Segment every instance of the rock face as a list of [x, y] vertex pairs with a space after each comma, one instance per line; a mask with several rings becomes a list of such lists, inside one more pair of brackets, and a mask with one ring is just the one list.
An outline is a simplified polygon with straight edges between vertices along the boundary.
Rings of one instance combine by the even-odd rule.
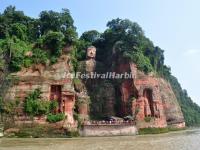
[[18, 83], [9, 89], [7, 95], [6, 94], [6, 99], [11, 100], [17, 99], [22, 100], [24, 100], [28, 93], [38, 88], [41, 89], [42, 95], [41, 95], [43, 100], [57, 100], [59, 105], [59, 110], [57, 111], [65, 113], [68, 117], [67, 118], [67, 122], [71, 124], [75, 124], [73, 117], [73, 110], [75, 102], [75, 93], [71, 78], [69, 78], [70, 73], [72, 69], [70, 64], [70, 60], [68, 56], [66, 55], [61, 56], [56, 64], [50, 66], [46, 66], [39, 64], [40, 65], [35, 65], [30, 68], [26, 69], [24, 69], [21, 71], [14, 74], [13, 75], [17, 76], [18, 80], [19, 80]]
[[168, 125], [179, 124], [184, 123], [184, 118], [182, 112], [175, 95], [170, 84], [161, 78], [159, 78], [159, 86], [161, 98], [163, 105], [163, 107], [165, 111], [166, 118]]
[[166, 127], [170, 125], [182, 126], [183, 127], [185, 123], [182, 112], [172, 89], [169, 83], [163, 79], [153, 74], [145, 74], [137, 69], [137, 67], [135, 64], [127, 62], [120, 62], [114, 70], [118, 73], [122, 73], [131, 72], [132, 76], [132, 79], [122, 79], [121, 84], [118, 84], [121, 94], [121, 105], [119, 111], [121, 116], [133, 115], [137, 123], [138, 128], [155, 127]]
[[[35, 89], [40, 88], [42, 92], [42, 100], [57, 100], [59, 104], [58, 112], [63, 112], [67, 116], [67, 120], [65, 120], [65, 126], [70, 128], [75, 126], [76, 122], [74, 119], [74, 115], [78, 114], [82, 121], [85, 121], [91, 119], [99, 119], [105, 116], [115, 116], [124, 117], [131, 115], [136, 121], [138, 128], [153, 127], [165, 127], [169, 126], [184, 127], [185, 125], [182, 112], [172, 89], [169, 83], [163, 79], [153, 74], [145, 74], [137, 69], [137, 66], [133, 63], [123, 61], [113, 62], [118, 65], [110, 68], [106, 67], [101, 63], [95, 60], [96, 52], [95, 47], [89, 47], [87, 51], [87, 59], [79, 63], [78, 71], [90, 76], [86, 78], [78, 78], [73, 80], [70, 77], [72, 70], [70, 63], [70, 57], [66, 55], [61, 56], [56, 64], [49, 66], [41, 65], [35, 65], [29, 68], [13, 74], [19, 78], [19, 82], [9, 89], [5, 99], [12, 100], [17, 99], [24, 100], [28, 93]], [[104, 73], [107, 71], [113, 71], [117, 73], [130, 73], [132, 78], [114, 79], [91, 78], [96, 73]]]
[[[136, 74], [134, 74], [133, 82], [136, 88], [137, 92], [137, 99], [132, 102], [132, 107], [133, 113], [136, 117], [138, 122], [138, 126], [141, 127], [149, 127], [147, 126], [156, 127], [165, 127], [169, 125], [176, 124], [184, 124], [184, 118], [177, 100], [171, 87], [169, 83], [165, 80], [161, 78], [154, 75], [146, 75], [142, 72], [138, 71], [135, 65], [130, 65], [132, 72], [136, 72]], [[151, 117], [149, 121], [148, 122], [147, 117]]]

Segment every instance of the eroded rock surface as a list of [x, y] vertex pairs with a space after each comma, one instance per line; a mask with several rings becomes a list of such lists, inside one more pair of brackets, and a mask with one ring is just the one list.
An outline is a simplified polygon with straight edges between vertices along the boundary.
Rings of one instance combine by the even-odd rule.
[[70, 63], [70, 59], [68, 55], [65, 55], [61, 56], [56, 64], [50, 66], [46, 66], [41, 64], [35, 65], [30, 68], [25, 68], [21, 71], [14, 74], [12, 74], [18, 78], [18, 82], [8, 90], [8, 92], [6, 96], [6, 99], [11, 100], [19, 99], [20, 100], [24, 100], [27, 95], [31, 92], [38, 88], [41, 89], [42, 94], [41, 96], [43, 100], [57, 100], [59, 104], [59, 112], [64, 112], [68, 119], [67, 122], [73, 125], [74, 124], [73, 111], [75, 103], [75, 93], [73, 84], [72, 79], [68, 77], [71, 73], [72, 68]]
[[152, 73], [148, 75], [138, 70], [136, 65], [127, 61], [121, 62], [122, 61], [115, 62], [115, 66], [110, 68], [106, 67], [102, 63], [95, 60], [96, 50], [94, 47], [90, 47], [87, 52], [87, 59], [79, 63], [78, 71], [85, 74], [104, 73], [107, 71], [113, 71], [117, 73], [131, 73], [132, 78], [126, 79], [112, 79], [86, 78], [80, 78], [72, 79], [70, 75], [73, 69], [70, 62], [70, 57], [66, 55], [61, 56], [56, 64], [50, 66], [39, 64], [23, 70], [14, 74], [19, 79], [17, 83], [9, 89], [5, 99], [11, 100], [18, 99], [23, 101], [28, 93], [38, 88], [40, 88], [42, 92], [42, 100], [57, 100], [59, 104], [59, 112], [63, 112], [68, 117], [64, 122], [64, 126], [68, 128], [72, 128], [76, 126], [76, 122], [74, 119], [74, 115], [79, 115], [79, 119], [83, 122], [90, 119], [99, 119], [105, 116], [116, 116], [123, 117], [131, 115], [136, 121], [138, 128], [151, 127], [165, 127], [169, 125], [180, 127], [184, 127], [185, 125], [182, 112], [175, 95], [169, 83], [165, 80]]

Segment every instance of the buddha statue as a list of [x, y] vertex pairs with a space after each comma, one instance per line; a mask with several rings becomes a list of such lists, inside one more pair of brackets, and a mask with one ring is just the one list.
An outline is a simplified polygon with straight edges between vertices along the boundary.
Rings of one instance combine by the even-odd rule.
[[87, 48], [87, 54], [86, 67], [86, 71], [89, 72], [94, 72], [96, 67], [96, 59], [95, 61], [96, 53], [96, 48], [93, 46], [91, 46]]

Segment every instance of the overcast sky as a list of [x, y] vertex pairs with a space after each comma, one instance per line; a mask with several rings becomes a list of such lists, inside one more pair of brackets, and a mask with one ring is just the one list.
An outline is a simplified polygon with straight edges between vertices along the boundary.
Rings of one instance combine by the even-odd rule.
[[0, 13], [9, 5], [15, 5], [18, 10], [23, 10], [25, 14], [36, 18], [42, 10], [52, 10], [59, 11], [63, 8], [68, 8], [72, 14], [79, 35], [83, 32], [88, 30], [95, 29], [101, 32], [105, 30], [107, 21], [118, 17], [123, 19], [127, 18], [140, 24], [145, 32], [146, 36], [150, 38], [155, 44], [165, 50], [165, 63], [172, 67], [172, 74], [176, 76], [184, 89], [187, 89], [188, 93], [194, 101], [200, 105], [200, 66], [200, 15], [200, 0], [126, 0], [31, 0], [33, 1], [25, 0], [0, 0]]

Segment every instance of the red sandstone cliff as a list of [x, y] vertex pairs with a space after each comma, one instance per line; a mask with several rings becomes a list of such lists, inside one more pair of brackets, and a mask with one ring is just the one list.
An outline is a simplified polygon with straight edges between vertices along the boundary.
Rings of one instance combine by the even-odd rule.
[[17, 100], [15, 99], [21, 100], [21, 104], [23, 101], [28, 94], [38, 88], [41, 89], [42, 95], [41, 94], [42, 100], [57, 100], [59, 105], [59, 112], [63, 112], [67, 117], [67, 118], [66, 122], [70, 125], [74, 125], [75, 123], [73, 116], [73, 111], [75, 103], [75, 93], [73, 83], [71, 78], [69, 78], [69, 74], [71, 73], [72, 67], [70, 63], [70, 57], [66, 55], [62, 55], [59, 59], [57, 63], [50, 66], [46, 66], [41, 64], [35, 65], [29, 68], [25, 68], [18, 72], [13, 74], [14, 75], [18, 78], [18, 82], [8, 90], [8, 92], [6, 95], [5, 99], [10, 100]]
[[[180, 127], [184, 127], [184, 119], [179, 105], [172, 89], [168, 82], [152, 73], [147, 75], [137, 69], [136, 65], [132, 63], [124, 63], [120, 62], [115, 68], [112, 68], [115, 72], [120, 73], [131, 72], [132, 76], [132, 79], [123, 79], [119, 82], [116, 78], [112, 82], [107, 80], [94, 80], [80, 81], [80, 88], [77, 84], [73, 84], [72, 80], [68, 76], [72, 69], [70, 65], [70, 58], [65, 55], [60, 57], [57, 63], [51, 66], [35, 65], [30, 68], [28, 68], [14, 74], [20, 79], [18, 83], [9, 89], [6, 98], [10, 100], [19, 99], [23, 100], [29, 92], [37, 88], [40, 88], [42, 92], [42, 98], [45, 100], [52, 100], [56, 98], [59, 102], [59, 110], [67, 115], [66, 125], [71, 125], [75, 124], [73, 114], [75, 109], [83, 119], [89, 119], [88, 115], [94, 112], [97, 115], [117, 115], [124, 117], [131, 114], [136, 120], [138, 128], [151, 127], [165, 127], [169, 125], [174, 125]], [[87, 63], [82, 62], [87, 66], [81, 68], [88, 72], [88, 66], [89, 70], [98, 71], [99, 67], [95, 60], [92, 60], [92, 65], [86, 61]], [[117, 105], [118, 109], [114, 109]], [[91, 101], [89, 106], [89, 100]], [[76, 107], [75, 103], [78, 104]], [[118, 99], [120, 103], [117, 102]], [[103, 69], [102, 65], [100, 65]]]
[[[120, 87], [121, 91], [121, 101], [122, 99], [121, 111], [124, 116], [130, 114], [130, 108], [133, 115], [136, 119], [137, 125], [139, 128], [150, 127], [165, 127], [171, 125], [181, 127], [185, 126], [184, 118], [177, 100], [173, 91], [170, 84], [165, 80], [159, 77], [152, 73], [147, 75], [142, 72], [138, 70], [136, 65], [132, 63], [128, 64], [129, 63], [123, 64], [123, 63], [118, 67], [117, 72], [121, 73], [131, 71], [133, 77], [132, 81], [128, 80], [123, 80]], [[129, 104], [131, 99], [132, 104], [131, 109]]]

